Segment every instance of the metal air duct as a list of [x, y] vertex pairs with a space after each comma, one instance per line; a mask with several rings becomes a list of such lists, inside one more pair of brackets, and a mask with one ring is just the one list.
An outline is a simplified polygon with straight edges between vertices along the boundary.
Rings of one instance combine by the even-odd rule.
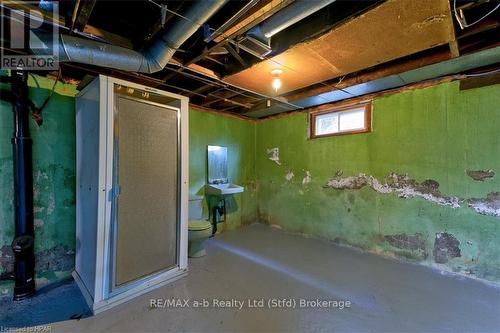
[[[228, 0], [199, 0], [192, 5], [186, 13], [173, 25], [157, 38], [149, 48], [142, 52], [108, 44], [66, 35], [59, 35], [59, 62], [74, 62], [129, 71], [147, 73], [153, 73], [162, 70], [167, 64], [179, 47], [203, 24], [225, 4]], [[48, 49], [51, 49], [53, 45], [52, 36], [48, 36], [40, 35], [40, 39], [46, 44]]]
[[283, 30], [298, 22], [321, 9], [334, 2], [336, 0], [297, 0], [261, 23], [247, 32], [247, 34], [265, 42], [271, 37]]

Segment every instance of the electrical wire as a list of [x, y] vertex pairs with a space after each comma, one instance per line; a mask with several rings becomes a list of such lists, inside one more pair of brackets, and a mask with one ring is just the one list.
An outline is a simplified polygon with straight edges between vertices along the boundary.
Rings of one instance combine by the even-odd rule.
[[62, 72], [60, 68], [59, 67], [58, 75], [49, 94], [44, 101], [37, 111], [40, 113], [41, 113], [47, 104], [54, 93], [55, 91], [56, 86], [58, 82], [61, 78]]
[[174, 11], [169, 9], [165, 6], [163, 6], [152, 0], [148, 0], [148, 2], [157, 6], [160, 8], [165, 8], [166, 11], [170, 13], [186, 20], [190, 22], [199, 27], [203, 27], [201, 26], [203, 25], [186, 17]]
[[[49, 94], [41, 105], [40, 107], [36, 107], [33, 102], [32, 104], [31, 102], [32, 113], [32, 117], [39, 126], [42, 125], [43, 121], [42, 111], [46, 106], [53, 95], [55, 91], [56, 86], [58, 82], [61, 78], [62, 74], [61, 68], [59, 68], [58, 74], [56, 79]], [[40, 86], [35, 76], [31, 73], [29, 73], [32, 77], [36, 83], [39, 88]]]
[[478, 23], [484, 19], [495, 11], [499, 8], [500, 8], [500, 2], [497, 6], [487, 13], [482, 17], [475, 21], [469, 24], [468, 24], [464, 21], [463, 23], [462, 21], [458, 14], [456, 6], [456, 1], [458, 0], [454, 0], [453, 3], [454, 11], [454, 15], [462, 30]]
[[468, 77], [476, 77], [485, 76], [493, 74], [500, 73], [500, 68], [493, 70], [479, 73], [467, 74], [465, 74], [467, 78]]

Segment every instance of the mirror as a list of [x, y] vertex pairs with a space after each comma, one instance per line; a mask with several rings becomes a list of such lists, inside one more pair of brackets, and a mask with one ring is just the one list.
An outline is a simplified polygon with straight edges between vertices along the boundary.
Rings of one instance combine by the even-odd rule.
[[208, 152], [208, 183], [213, 184], [228, 183], [227, 168], [227, 147], [217, 146], [213, 146], [209, 145], [207, 148]]

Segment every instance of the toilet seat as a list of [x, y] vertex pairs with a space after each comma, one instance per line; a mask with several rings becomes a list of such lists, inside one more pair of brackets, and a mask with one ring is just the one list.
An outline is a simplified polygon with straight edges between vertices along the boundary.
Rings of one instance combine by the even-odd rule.
[[188, 230], [193, 231], [200, 231], [209, 229], [213, 226], [212, 225], [210, 222], [211, 221], [203, 220], [189, 220], [188, 225]]

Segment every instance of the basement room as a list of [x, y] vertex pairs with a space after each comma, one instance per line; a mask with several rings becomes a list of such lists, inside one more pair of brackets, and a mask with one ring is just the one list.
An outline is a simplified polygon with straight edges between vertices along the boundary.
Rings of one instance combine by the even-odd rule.
[[121, 0], [2, 0], [0, 48], [0, 332], [469, 332], [500, 333], [500, 0]]

